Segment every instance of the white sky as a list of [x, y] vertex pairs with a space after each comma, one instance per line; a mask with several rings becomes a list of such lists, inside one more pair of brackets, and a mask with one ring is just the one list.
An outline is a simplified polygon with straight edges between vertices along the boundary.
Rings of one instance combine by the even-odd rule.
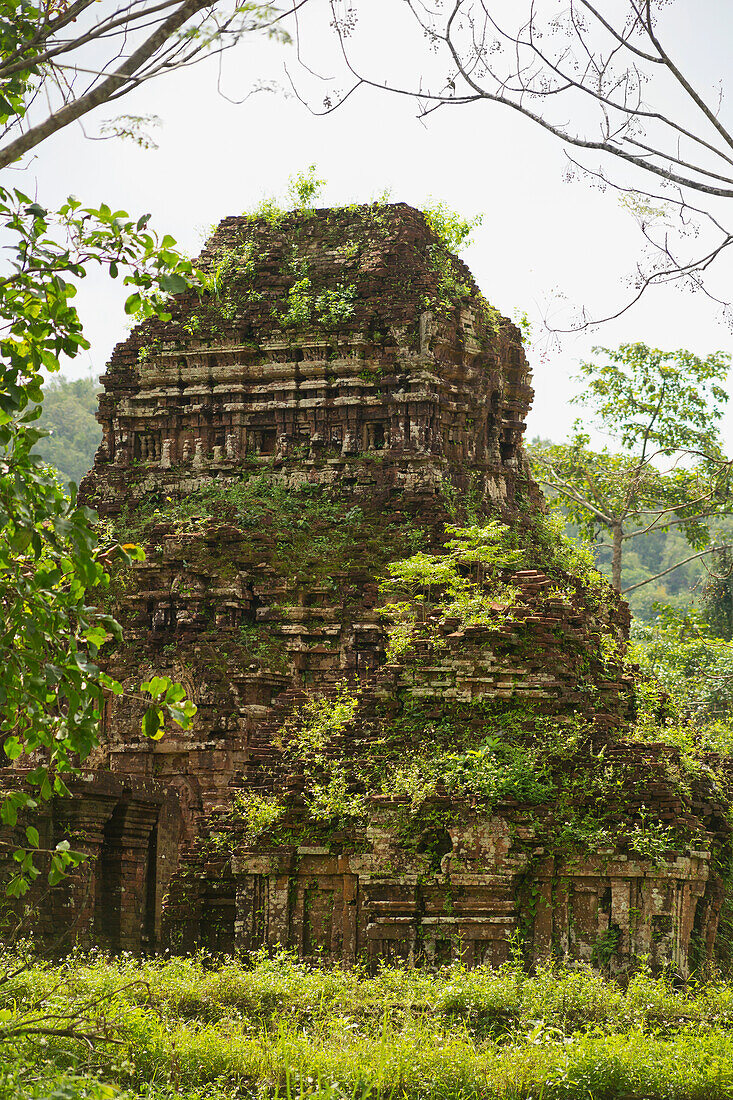
[[[558, 142], [512, 112], [483, 103], [435, 113], [426, 124], [417, 120], [414, 102], [364, 90], [328, 118], [313, 117], [294, 97], [260, 92], [237, 107], [217, 92], [217, 63], [212, 61], [157, 81], [87, 118], [86, 132], [95, 134], [100, 121], [120, 113], [159, 114], [158, 151], [144, 151], [125, 141], [89, 141], [79, 128], [68, 128], [45, 144], [25, 172], [17, 174], [17, 185], [46, 204], [56, 204], [71, 192], [91, 206], [103, 202], [136, 215], [150, 211], [155, 229], [172, 234], [193, 255], [201, 248], [202, 232], [225, 216], [253, 208], [265, 194], [284, 194], [289, 176], [315, 162], [328, 184], [319, 205], [366, 201], [389, 187], [394, 200], [419, 205], [434, 198], [465, 214], [484, 213], [484, 221], [464, 257], [487, 298], [506, 315], [525, 308], [535, 322], [554, 294], [607, 314], [624, 301], [624, 282], [638, 255], [638, 231], [613, 194], [564, 180], [566, 157]], [[561, 350], [531, 352], [536, 396], [527, 432], [561, 439], [579, 412], [568, 403], [577, 362], [597, 343], [607, 346], [638, 340], [666, 349], [686, 346], [701, 356], [719, 348], [733, 352], [733, 334], [717, 320], [714, 306], [703, 297], [666, 289], [648, 294], [632, 313], [590, 335], [565, 338]], [[94, 272], [84, 283], [78, 301], [92, 350], [77, 360], [73, 373], [101, 372], [114, 344], [127, 335], [121, 287]], [[725, 73], [733, 32], [733, 17], [722, 0], [703, 0], [720, 19], [714, 38], [707, 37], [698, 5], [688, 0], [679, 38], [693, 66], [702, 67], [710, 81]], [[243, 97], [258, 78], [284, 81], [283, 61], [295, 67], [294, 49], [254, 40], [225, 56], [224, 85], [231, 97]], [[419, 68], [425, 55], [422, 40], [396, 22], [390, 35], [380, 34], [378, 21], [364, 28], [359, 48], [376, 63]], [[329, 76], [334, 61], [323, 45], [325, 35], [315, 28], [306, 40], [309, 62]], [[372, 15], [395, 8], [396, 0], [365, 0]], [[733, 418], [728, 417], [728, 444], [733, 443]]]

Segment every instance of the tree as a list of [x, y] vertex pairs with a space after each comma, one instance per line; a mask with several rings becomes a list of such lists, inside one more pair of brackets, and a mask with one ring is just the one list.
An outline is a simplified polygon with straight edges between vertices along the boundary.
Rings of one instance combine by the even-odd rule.
[[[282, 21], [309, 1], [294, 0], [281, 10], [268, 2], [245, 0], [217, 3], [210, 0], [124, 0], [113, 7], [90, 0], [9, 0], [0, 19], [0, 124], [3, 128], [0, 144], [0, 169], [6, 168], [55, 133], [104, 104], [114, 103], [143, 83], [235, 45], [244, 36], [259, 32], [288, 40]], [[139, 136], [144, 117], [126, 115], [107, 124], [106, 133]]]
[[728, 642], [733, 641], [733, 550], [729, 547], [724, 547], [713, 555], [712, 564], [703, 593], [703, 609], [705, 617], [713, 634]]
[[[571, 151], [570, 163], [617, 188], [638, 222], [648, 249], [636, 272], [634, 296], [613, 317], [639, 299], [649, 285], [680, 281], [715, 296], [706, 279], [710, 267], [733, 241], [733, 234], [725, 225], [725, 203], [733, 197], [733, 131], [726, 121], [722, 82], [693, 78], [694, 56], [679, 60], [685, 45], [674, 20], [681, 6], [662, 0], [614, 0], [600, 5], [596, 0], [569, 0], [561, 5], [550, 0], [449, 0], [446, 4], [417, 0], [404, 0], [417, 32], [413, 49], [408, 41], [402, 48], [399, 75], [377, 72], [373, 59], [360, 65], [357, 50], [359, 4], [353, 3], [344, 9], [331, 0], [332, 18], [350, 83], [345, 91], [327, 93], [316, 113], [332, 112], [362, 86], [414, 97], [422, 118], [437, 110], [478, 103], [504, 106], [553, 135]], [[720, 15], [704, 2], [695, 6], [696, 41], [713, 38]], [[405, 74], [406, 59], [422, 57], [417, 76]], [[684, 43], [676, 50], [668, 45], [676, 34]], [[585, 155], [582, 165], [575, 160], [576, 150]], [[426, 40], [431, 53], [420, 52]], [[726, 300], [719, 302], [733, 316]]]
[[629, 657], [638, 665], [642, 675], [640, 687], [642, 708], [651, 718], [658, 707], [660, 686], [668, 697], [667, 703], [672, 721], [694, 724], [694, 737], [699, 748], [701, 737], [707, 748], [730, 755], [733, 738], [733, 646], [712, 634], [701, 615], [692, 609], [681, 613], [661, 605], [652, 623], [634, 623]]
[[[42, 370], [58, 371], [60, 355], [72, 358], [88, 345], [73, 300], [76, 290], [73, 279], [82, 277], [91, 264], [101, 264], [131, 287], [127, 310], [166, 315], [165, 293], [185, 289], [192, 274], [191, 263], [176, 254], [171, 237], [160, 240], [147, 230], [147, 217], [134, 221], [121, 211], [82, 209], [78, 200], [69, 200], [55, 217], [20, 192], [0, 189], [0, 210], [7, 233], [5, 276], [0, 281], [0, 634], [0, 742], [7, 760], [14, 761], [25, 755], [35, 764], [25, 778], [38, 793], [33, 798], [25, 787], [0, 792], [0, 818], [5, 825], [16, 826], [19, 810], [35, 807], [37, 801], [68, 793], [65, 780], [96, 744], [102, 702], [106, 691], [121, 693], [121, 686], [103, 673], [96, 661], [107, 640], [121, 638], [119, 625], [96, 606], [88, 594], [109, 583], [108, 564], [116, 553], [127, 559], [143, 556], [138, 547], [100, 546], [91, 510], [77, 505], [74, 485], [68, 492], [32, 450], [43, 433], [35, 427], [42, 410]], [[159, 677], [140, 688], [153, 701], [144, 716], [144, 731], [155, 737], [166, 715], [185, 727], [196, 710], [179, 685]], [[26, 845], [16, 849], [17, 871], [8, 888], [11, 893], [22, 894], [39, 871], [33, 859], [39, 840], [36, 828], [26, 827]], [[76, 858], [64, 841], [51, 855], [50, 882], [56, 882]]]
[[[692, 552], [690, 546], [680, 526], [664, 531], [653, 530], [625, 544], [623, 552], [622, 587], [628, 590], [625, 595], [635, 618], [651, 621], [657, 613], [656, 605], [669, 606], [680, 612], [687, 611], [693, 599], [704, 607], [704, 593], [709, 575], [718, 570], [715, 554], [706, 554], [685, 562]], [[712, 517], [709, 524], [711, 545], [721, 545], [733, 542], [733, 521], [731, 517]], [[594, 546], [594, 553], [600, 569], [610, 572], [611, 548], [608, 543], [602, 546]], [[638, 585], [642, 581], [649, 581], [643, 585]]]
[[591, 424], [613, 438], [619, 450], [591, 450], [590, 437], [577, 420], [569, 444], [539, 444], [531, 455], [537, 479], [556, 495], [583, 535], [594, 541], [602, 531], [612, 551], [612, 584], [621, 592], [623, 551], [628, 542], [651, 531], [681, 529], [695, 553], [625, 590], [630, 591], [661, 576], [687, 561], [720, 548], [710, 548], [710, 517], [730, 513], [731, 463], [723, 456], [719, 427], [728, 395], [721, 385], [729, 370], [730, 356], [720, 352], [701, 359], [686, 351], [666, 352], [631, 343], [616, 350], [596, 348], [593, 353], [604, 358], [580, 366], [587, 386], [575, 400], [591, 409]]

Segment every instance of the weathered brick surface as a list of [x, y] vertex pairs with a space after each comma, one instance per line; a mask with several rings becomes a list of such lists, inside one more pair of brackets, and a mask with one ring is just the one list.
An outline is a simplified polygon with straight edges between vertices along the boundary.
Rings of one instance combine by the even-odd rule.
[[[370, 497], [386, 491], [408, 499], [433, 493], [447, 473], [464, 486], [469, 469], [497, 507], [512, 500], [518, 467], [518, 448], [532, 394], [529, 371], [516, 328], [505, 321], [493, 332], [466, 266], [455, 260], [455, 276], [465, 287], [465, 300], [447, 310], [423, 216], [407, 206], [290, 215], [277, 228], [242, 218], [224, 219], [203, 253], [203, 262], [216, 272], [221, 257], [243, 250], [252, 274], [231, 273], [226, 283], [232, 289], [200, 308], [192, 296], [180, 298], [173, 323], [147, 322], [115, 350], [104, 378], [106, 391], [99, 404], [104, 439], [85, 489], [101, 512], [114, 511], [146, 491], [164, 488], [185, 493], [212, 476], [222, 480], [249, 460], [268, 458], [287, 484], [342, 482]], [[354, 294], [342, 299], [350, 315], [321, 317], [315, 304], [311, 323], [283, 326], [293, 286], [306, 270], [310, 285], [308, 300], [316, 304], [323, 292]], [[184, 327], [193, 310], [198, 318], [192, 332]]]
[[[53, 829], [79, 834], [97, 858], [45, 911], [45, 923], [110, 947], [244, 950], [283, 943], [308, 958], [504, 961], [512, 936], [520, 935], [531, 958], [554, 952], [618, 966], [637, 952], [686, 970], [692, 930], [711, 948], [721, 897], [710, 851], [728, 842], [724, 808], [707, 785], [688, 791], [675, 782], [675, 752], [661, 745], [626, 744], [621, 738], [633, 715], [633, 680], [622, 664], [629, 609], [608, 592], [599, 599], [577, 579], [531, 562], [500, 578], [517, 596], [481, 626], [429, 615], [408, 653], [388, 664], [378, 584], [390, 560], [407, 557], [416, 532], [425, 548], [440, 552], [452, 514], [497, 518], [528, 533], [543, 501], [527, 470], [520, 442], [532, 390], [518, 331], [485, 306], [465, 266], [453, 260], [449, 284], [422, 214], [399, 205], [290, 215], [277, 223], [225, 218], [203, 254], [216, 290], [202, 306], [193, 294], [177, 298], [171, 323], [146, 322], [114, 350], [99, 407], [105, 437], [82, 493], [102, 514], [132, 519], [145, 507], [147, 560], [116, 580], [116, 610], [125, 625], [125, 646], [110, 659], [110, 670], [130, 689], [154, 671], [180, 679], [199, 708], [193, 728], [150, 743], [140, 733], [140, 707], [127, 696], [107, 700], [101, 744], [69, 802], [55, 806]], [[697, 839], [653, 864], [622, 844], [570, 853], [553, 841], [566, 808], [503, 799], [489, 810], [438, 788], [427, 802], [438, 824], [423, 849], [399, 839], [407, 803], [370, 791], [365, 821], [347, 828], [308, 819], [303, 772], [286, 753], [282, 731], [308, 697], [335, 695], [344, 683], [358, 685], [359, 711], [338, 750], [355, 774], [412, 704], [420, 706], [425, 725], [404, 738], [403, 758], [416, 754], [431, 722], [450, 715], [464, 747], [510, 727], [517, 714], [545, 716], [560, 727], [575, 715], [589, 730], [583, 749], [559, 769], [616, 770], [625, 777], [612, 808], [623, 829], [646, 811]], [[208, 518], [181, 522], [181, 508], [197, 490], [237, 488], [247, 476], [287, 488], [295, 501], [329, 501], [330, 511], [309, 516], [306, 538], [283, 529], [269, 504], [250, 519], [221, 493]], [[288, 808], [280, 829], [251, 843], [231, 807], [237, 791], [281, 798]], [[287, 323], [305, 279], [310, 317]]]

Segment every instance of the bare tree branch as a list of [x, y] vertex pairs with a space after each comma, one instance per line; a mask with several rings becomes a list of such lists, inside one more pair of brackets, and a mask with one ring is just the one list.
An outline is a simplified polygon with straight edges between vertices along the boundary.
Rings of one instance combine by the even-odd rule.
[[689, 562], [714, 553], [719, 551], [733, 548], [733, 544], [724, 544], [719, 546], [711, 547], [693, 554], [662, 571], [622, 590], [622, 594], [625, 595], [658, 579], [674, 571]]
[[[18, 24], [18, 47], [5, 53], [0, 68], [0, 94], [24, 82], [25, 107], [21, 114], [11, 117], [5, 128], [5, 143], [0, 149], [0, 168], [8, 167], [51, 135], [88, 114], [103, 103], [115, 101], [148, 80], [232, 47], [244, 34], [260, 31], [289, 39], [282, 22], [296, 13], [310, 0], [289, 0], [284, 8], [276, 8], [267, 0], [257, 3], [219, 3], [208, 0], [130, 0], [89, 23], [84, 21], [69, 34], [61, 33], [97, 7], [90, 0], [78, 0], [32, 33], [26, 34], [24, 25]], [[29, 123], [29, 101], [34, 97], [33, 84], [46, 92], [48, 107], [43, 120]], [[77, 88], [82, 73], [90, 78], [83, 90]], [[111, 46], [106, 57], [100, 55], [100, 47]]]
[[[580, 164], [581, 168], [622, 191], [651, 195], [659, 188], [676, 190], [679, 224], [660, 233], [647, 226], [641, 228], [653, 262], [638, 266], [635, 291], [623, 307], [600, 319], [583, 316], [566, 331], [574, 331], [623, 315], [651, 286], [675, 281], [704, 292], [733, 319], [730, 304], [706, 287], [706, 273], [733, 241], [733, 235], [715, 213], [717, 203], [733, 199], [733, 132], [720, 111], [722, 100], [700, 89], [668, 47], [675, 7], [660, 0], [620, 0], [612, 6], [589, 0], [568, 0], [560, 7], [548, 0], [450, 0], [447, 6], [404, 0], [405, 7], [425, 41], [444, 63], [437, 76], [379, 73], [374, 60], [359, 63], [353, 43], [353, 20], [345, 25], [334, 0], [330, 0], [331, 20], [350, 85], [343, 94], [325, 96], [319, 109], [309, 104], [309, 96], [296, 88], [295, 93], [316, 114], [330, 114], [362, 87], [414, 99], [422, 120], [437, 110], [480, 102], [500, 105], [531, 121], [570, 148], [600, 157], [601, 164]], [[720, 236], [700, 246], [676, 245], [691, 228], [690, 218]], [[699, 13], [701, 28], [705, 27], [705, 10]], [[408, 59], [415, 51], [403, 50]]]

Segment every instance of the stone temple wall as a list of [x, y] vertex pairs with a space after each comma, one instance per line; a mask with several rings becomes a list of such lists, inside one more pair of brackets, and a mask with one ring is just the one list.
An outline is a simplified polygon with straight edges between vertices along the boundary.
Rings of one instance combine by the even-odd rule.
[[[125, 642], [107, 661], [129, 693], [106, 701], [101, 741], [68, 799], [57, 802], [45, 826], [49, 838], [66, 835], [97, 857], [41, 904], [40, 929], [115, 949], [240, 950], [284, 944], [308, 959], [502, 962], [518, 942], [530, 961], [552, 953], [621, 968], [637, 953], [687, 972], [692, 944], [703, 955], [712, 949], [723, 890], [716, 867], [728, 857], [727, 801], [708, 776], [685, 777], [675, 749], [626, 738], [635, 713], [635, 680], [625, 661], [629, 609], [552, 531], [520, 445], [532, 381], [518, 331], [484, 301], [465, 266], [448, 252], [419, 211], [400, 205], [299, 212], [272, 219], [225, 218], [203, 251], [208, 290], [175, 298], [171, 321], [140, 324], [111, 357], [100, 402], [103, 443], [81, 492], [124, 541], [142, 540], [147, 560], [114, 574], [108, 602], [125, 627]], [[155, 671], [180, 680], [199, 709], [191, 732], [170, 728], [157, 743], [142, 737], [134, 687]], [[397, 561], [442, 575], [391, 596], [383, 585]], [[456, 529], [475, 542], [491, 530], [507, 552], [502, 559], [453, 550]], [[454, 562], [453, 588], [439, 571]]]
[[[147, 322], [116, 348], [109, 365], [99, 409], [104, 439], [85, 490], [104, 515], [143, 494], [167, 487], [186, 493], [208, 478], [224, 479], [248, 463], [267, 461], [289, 482], [358, 483], [361, 464], [369, 458], [381, 462], [376, 487], [433, 492], [448, 472], [459, 480], [469, 468], [495, 503], [511, 502], [518, 465], [518, 448], [532, 394], [529, 370], [517, 331], [483, 302], [465, 265], [453, 259], [449, 279], [434, 261], [423, 215], [403, 205], [375, 210], [321, 212], [273, 226], [240, 218], [224, 219], [201, 256], [222, 288], [210, 292], [203, 305], [183, 296], [173, 323]], [[458, 286], [463, 296], [457, 309], [448, 297]]]

